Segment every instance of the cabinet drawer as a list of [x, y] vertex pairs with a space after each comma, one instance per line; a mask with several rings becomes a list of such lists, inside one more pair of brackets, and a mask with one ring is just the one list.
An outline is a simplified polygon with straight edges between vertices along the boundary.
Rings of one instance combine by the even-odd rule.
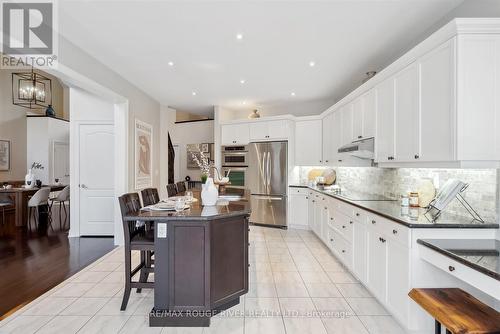
[[359, 222], [364, 223], [369, 220], [369, 218], [370, 214], [367, 212], [361, 209], [354, 206], [352, 206], [352, 218]]
[[294, 187], [290, 187], [289, 190], [289, 194], [293, 194], [304, 195], [308, 196], [310, 194], [310, 190], [306, 188]]
[[339, 200], [335, 200], [336, 202], [337, 210], [345, 214], [346, 215], [351, 217], [353, 214], [353, 206]]
[[337, 231], [339, 233], [348, 241], [346, 242], [352, 243], [353, 235], [353, 222], [352, 218], [349, 217], [341, 212], [338, 212], [333, 215], [333, 220], [331, 221], [333, 226]]
[[339, 259], [345, 266], [351, 267], [352, 263], [352, 245], [345, 240], [339, 233], [334, 230], [331, 236], [330, 241], [332, 245], [332, 249]]
[[367, 217], [368, 221], [368, 225], [387, 237], [398, 242], [407, 247], [410, 248], [410, 234], [409, 229], [400, 224], [397, 223], [376, 215], [370, 215]]

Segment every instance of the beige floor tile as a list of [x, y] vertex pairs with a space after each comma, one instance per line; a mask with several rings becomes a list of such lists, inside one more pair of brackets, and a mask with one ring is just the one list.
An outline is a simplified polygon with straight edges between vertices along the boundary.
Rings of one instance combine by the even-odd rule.
[[308, 291], [303, 283], [288, 283], [284, 282], [286, 283], [276, 283], [276, 290], [278, 297], [309, 297]]
[[354, 276], [347, 272], [326, 272], [326, 273], [330, 278], [333, 283], [359, 283], [359, 282]]
[[281, 317], [281, 311], [279, 302], [278, 298], [255, 297], [246, 297], [245, 300], [245, 317]]
[[342, 297], [341, 293], [340, 292], [334, 284], [330, 283], [305, 283], [306, 287], [311, 297]]
[[318, 262], [314, 260], [309, 260], [311, 261], [297, 261], [295, 262], [297, 267], [299, 271], [308, 271], [323, 272], [324, 270], [322, 266]]
[[51, 296], [56, 297], [80, 297], [96, 285], [96, 283], [76, 283], [70, 282], [54, 292]]
[[285, 330], [283, 320], [281, 317], [273, 318], [269, 318], [261, 317], [253, 318], [249, 317], [245, 318], [245, 322], [244, 329], [245, 334], [261, 334], [265, 333], [274, 334], [285, 334]]
[[97, 283], [103, 280], [106, 276], [110, 274], [109, 272], [89, 271], [82, 271], [76, 275], [73, 276], [70, 280], [71, 282], [90, 283]]
[[89, 320], [78, 332], [78, 334], [107, 334], [118, 333], [119, 331], [124, 325], [130, 316], [128, 315], [116, 315], [112, 316], [102, 315], [96, 315]]
[[143, 299], [143, 297], [138, 298], [134, 298], [133, 294], [131, 292], [131, 297], [129, 298], [127, 306], [125, 311], [120, 311], [122, 301], [122, 297], [114, 297], [110, 298], [108, 302], [96, 313], [99, 315], [123, 315], [121, 314], [132, 315], [141, 303]]
[[374, 298], [345, 298], [351, 307], [358, 316], [363, 315], [371, 316], [382, 315], [390, 315], [381, 304]]
[[110, 272], [112, 273], [108, 273], [108, 275], [103, 278], [102, 283], [121, 283], [123, 284], [125, 280], [125, 277], [124, 272]]
[[322, 271], [300, 271], [300, 274], [302, 278], [305, 283], [331, 283], [330, 279], [326, 273]]
[[270, 254], [269, 257], [269, 261], [272, 262], [293, 262], [293, 257], [287, 252], [288, 253], [276, 254]]
[[150, 297], [146, 297], [141, 299], [141, 301], [136, 309], [133, 314], [134, 315], [146, 316], [149, 315], [149, 314], [152, 309], [154, 305], [154, 298]]
[[298, 270], [294, 262], [273, 262], [272, 261], [271, 266], [273, 272], [280, 271], [296, 271]]
[[114, 296], [123, 288], [124, 284], [122, 283], [108, 283], [100, 282], [102, 283], [98, 283], [84, 294], [85, 297], [112, 297]]
[[320, 318], [284, 318], [284, 321], [287, 334], [325, 334], [327, 333], [322, 321]]
[[323, 318], [322, 320], [328, 334], [369, 334], [361, 321], [355, 316], [340, 318]]
[[323, 318], [342, 317], [355, 315], [351, 308], [347, 302], [344, 298], [313, 298], [313, 301], [318, 311]]
[[359, 316], [360, 319], [368, 330], [370, 334], [402, 334], [406, 333], [404, 329], [390, 316]]
[[274, 273], [273, 271], [274, 282], [277, 283], [286, 283], [284, 282], [293, 283], [301, 283], [304, 281], [299, 273], [300, 272], [290, 271], [275, 271]]
[[249, 283], [249, 291], [246, 296], [249, 297], [277, 297], [277, 292], [274, 283]]
[[244, 326], [245, 318], [223, 318], [213, 317], [211, 321], [210, 327], [205, 327], [202, 333], [205, 334], [244, 334]]
[[100, 271], [111, 272], [118, 268], [119, 266], [123, 264], [123, 261], [119, 262], [100, 262], [96, 264], [91, 266], [88, 270], [91, 271]]
[[38, 334], [51, 334], [60, 333], [69, 334], [76, 333], [80, 329], [88, 322], [91, 317], [89, 316], [64, 316], [56, 316], [53, 318], [36, 332]]
[[361, 284], [350, 284], [352, 283], [346, 284], [342, 283], [340, 284], [336, 284], [337, 287], [343, 296], [347, 298], [348, 297], [352, 297], [356, 298], [361, 297], [372, 297], [371, 295], [365, 287]]
[[27, 308], [21, 313], [24, 315], [57, 315], [71, 304], [78, 299], [75, 297], [54, 297], [48, 296], [50, 297], [45, 298], [39, 302], [35, 303]]
[[282, 313], [284, 318], [291, 317], [318, 317], [316, 310], [316, 308], [313, 303], [311, 298], [279, 298], [280, 305]]
[[245, 303], [246, 297], [240, 297], [240, 302], [236, 305], [217, 314], [215, 317], [224, 318], [244, 318], [245, 314]]
[[52, 316], [28, 316], [20, 315], [0, 327], [0, 334], [25, 334], [34, 333], [48, 322], [54, 317]]
[[252, 271], [271, 271], [271, 266], [270, 262], [249, 262], [249, 270]]
[[200, 327], [164, 327], [162, 330], [161, 334], [202, 334], [204, 328]]
[[109, 300], [109, 298], [92, 298], [82, 297], [79, 298], [60, 313], [61, 315], [72, 316], [92, 316], [96, 314]]
[[249, 271], [249, 282], [252, 283], [272, 283], [274, 282], [273, 273], [270, 271]]
[[133, 315], [127, 320], [121, 329], [119, 333], [122, 334], [150, 334], [161, 333], [162, 329], [161, 327], [149, 327], [149, 316], [143, 315]]
[[323, 269], [328, 272], [328, 271], [332, 271], [332, 272], [336, 271], [338, 272], [342, 272], [346, 271], [345, 267], [340, 263], [335, 261], [324, 261], [320, 259], [318, 259]]

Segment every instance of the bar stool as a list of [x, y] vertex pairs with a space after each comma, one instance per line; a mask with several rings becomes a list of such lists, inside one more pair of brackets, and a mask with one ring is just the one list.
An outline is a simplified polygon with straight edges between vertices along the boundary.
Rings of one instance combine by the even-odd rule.
[[156, 204], [160, 201], [158, 191], [156, 188], [146, 188], [141, 191], [141, 195], [143, 203], [143, 206], [147, 206], [151, 205]]
[[51, 199], [51, 202], [49, 208], [50, 214], [52, 218], [52, 208], [55, 202], [59, 203], [59, 215], [60, 229], [62, 230], [63, 226], [62, 221], [62, 209], [64, 212], [65, 216], [64, 225], [66, 225], [66, 221], [68, 217], [68, 213], [66, 207], [65, 202], [69, 201], [70, 197], [70, 187], [66, 186], [56, 197]]
[[[36, 229], [38, 226], [39, 207], [43, 205], [47, 205], [48, 207], [48, 202], [50, 194], [51, 189], [49, 187], [45, 187], [38, 190], [29, 200], [27, 205], [28, 207], [28, 227], [31, 232], [31, 218], [32, 214], [34, 215], [35, 227]], [[50, 215], [47, 221], [49, 225], [53, 231], [53, 228], [51, 223], [51, 219]], [[47, 212], [50, 214], [50, 211]]]
[[185, 182], [184, 181], [180, 181], [176, 183], [177, 191], [179, 193], [184, 193], [186, 190]]
[[480, 301], [461, 289], [455, 288], [424, 288], [420, 289], [413, 289], [409, 292], [409, 296], [435, 319], [435, 333], [440, 334], [442, 325], [446, 328], [446, 334], [460, 334], [475, 333], [488, 334], [500, 333], [500, 313]]
[[[148, 282], [147, 280], [150, 273], [154, 273], [154, 269], [152, 266], [152, 256], [154, 249], [154, 231], [146, 229], [144, 224], [134, 221], [127, 221], [123, 218], [128, 214], [139, 211], [141, 207], [139, 196], [137, 193], [128, 193], [119, 197], [119, 202], [121, 211], [124, 234], [125, 262], [125, 286], [123, 298], [121, 306], [122, 311], [126, 309], [130, 295], [131, 290], [136, 287], [137, 293], [141, 292], [142, 288], [154, 288], [154, 282]], [[132, 250], [140, 250], [141, 261], [139, 265], [132, 269], [131, 264], [131, 254]], [[133, 276], [140, 271], [140, 276], [139, 281], [132, 281]]]
[[5, 210], [13, 204], [9, 202], [0, 202], [0, 209], [2, 212], [2, 220], [1, 225], [4, 225], [6, 221], [5, 218]]

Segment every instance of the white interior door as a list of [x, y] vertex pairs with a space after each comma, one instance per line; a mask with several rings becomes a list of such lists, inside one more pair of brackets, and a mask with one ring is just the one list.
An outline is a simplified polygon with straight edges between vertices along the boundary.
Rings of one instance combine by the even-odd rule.
[[82, 124], [79, 128], [80, 145], [79, 156], [79, 173], [80, 235], [114, 235], [114, 229], [114, 126], [107, 124]]
[[49, 184], [55, 183], [57, 178], [61, 184], [68, 185], [70, 181], [69, 152], [69, 143], [59, 142], [54, 141], [53, 144], [53, 172], [52, 179], [48, 180]]

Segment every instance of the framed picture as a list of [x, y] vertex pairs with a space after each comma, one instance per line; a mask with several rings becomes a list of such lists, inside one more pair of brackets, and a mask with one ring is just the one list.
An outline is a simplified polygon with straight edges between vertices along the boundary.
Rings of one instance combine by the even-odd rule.
[[202, 143], [204, 144], [200, 144], [200, 151], [206, 153], [210, 152], [209, 151], [209, 144], [207, 143]]
[[10, 169], [10, 164], [11, 146], [11, 142], [7, 140], [0, 140], [0, 171], [9, 171]]
[[153, 158], [152, 154], [153, 150], [153, 129], [151, 125], [136, 119], [135, 122], [135, 189], [143, 189], [152, 186], [152, 178], [153, 172], [152, 168]]

